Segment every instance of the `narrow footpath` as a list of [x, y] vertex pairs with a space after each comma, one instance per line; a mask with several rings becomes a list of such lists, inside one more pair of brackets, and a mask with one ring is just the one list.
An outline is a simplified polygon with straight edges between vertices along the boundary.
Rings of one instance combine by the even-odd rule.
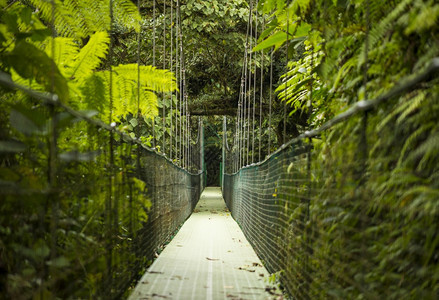
[[225, 205], [220, 188], [206, 188], [194, 212], [144, 275], [129, 298], [130, 300], [141, 299], [279, 299], [278, 290], [275, 285], [269, 283], [269, 275]]

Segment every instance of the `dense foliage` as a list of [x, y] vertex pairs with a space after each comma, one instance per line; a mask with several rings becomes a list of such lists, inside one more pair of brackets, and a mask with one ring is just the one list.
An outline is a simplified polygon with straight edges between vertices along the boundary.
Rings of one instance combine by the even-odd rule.
[[[422, 72], [439, 53], [439, 4], [434, 0], [240, 0], [226, 1], [174, 0], [140, 1], [140, 10], [129, 0], [98, 1], [56, 0], [0, 0], [0, 67], [2, 82], [14, 82], [20, 89], [0, 88], [0, 292], [10, 298], [46, 298], [55, 295], [63, 298], [120, 297], [140, 271], [137, 266], [145, 262], [145, 253], [135, 246], [138, 233], [144, 226], [151, 203], [145, 195], [145, 183], [135, 176], [138, 158], [137, 144], [124, 143], [124, 139], [28, 94], [30, 90], [58, 95], [53, 100], [69, 106], [86, 117], [101, 120], [168, 155], [178, 165], [190, 164], [188, 145], [196, 147], [199, 122], [191, 114], [228, 115], [228, 148], [233, 153], [227, 157], [228, 171], [235, 171], [237, 153], [243, 151], [253, 159], [263, 158], [287, 140], [322, 124], [358, 101], [375, 98], [399, 84], [401, 79]], [[438, 292], [438, 267], [439, 240], [436, 228], [438, 221], [438, 80], [430, 77], [424, 83], [381, 106], [372, 114], [351, 120], [311, 141], [313, 148], [310, 182], [305, 168], [292, 172], [293, 164], [281, 172], [300, 174], [303, 184], [296, 187], [297, 197], [279, 196], [281, 207], [288, 201], [296, 205], [285, 206], [287, 252], [308, 255], [307, 266], [293, 255], [288, 257], [289, 269], [280, 271], [294, 277], [300, 288], [285, 284], [290, 293], [305, 286], [313, 291], [312, 298], [421, 298], [434, 299]], [[252, 101], [258, 120], [247, 117], [247, 145], [238, 142], [236, 111], [244, 96]], [[222, 118], [212, 117], [207, 140], [214, 162], [218, 161]], [[311, 187], [320, 187], [312, 201], [303, 201]], [[303, 222], [305, 207], [310, 211], [310, 218]], [[302, 241], [314, 241], [302, 248]], [[248, 87], [243, 95], [243, 83]]]
[[[436, 121], [439, 114], [437, 73], [417, 86], [379, 106], [374, 111], [352, 119], [323, 133], [322, 137], [310, 141], [313, 148], [309, 167], [293, 154], [290, 158], [291, 162], [277, 168], [279, 178], [274, 189], [263, 192], [278, 199], [284, 237], [273, 240], [287, 256], [288, 264], [280, 271], [283, 284], [295, 298], [328, 299], [337, 298], [436, 299], [439, 292], [438, 274], [439, 248], [437, 226], [439, 218], [438, 193], [439, 128]], [[377, 97], [427, 69], [439, 54], [438, 4], [434, 1], [407, 0], [395, 1], [318, 1], [301, 0], [285, 1], [259, 0], [259, 9], [271, 18], [254, 51], [270, 48], [288, 53], [287, 69], [277, 90], [279, 98], [290, 106], [292, 117], [298, 110], [309, 118], [304, 130], [318, 126], [356, 102]], [[251, 195], [255, 188], [250, 183], [266, 176], [262, 172], [249, 179], [242, 179], [239, 187]], [[240, 176], [259, 173], [251, 167], [240, 172]], [[299, 139], [290, 145], [293, 153], [303, 144]], [[261, 170], [276, 163], [273, 157], [260, 167]], [[291, 181], [290, 185], [279, 188], [285, 181]], [[286, 155], [288, 148], [277, 155]]]
[[[120, 298], [153, 256], [142, 245], [142, 230], [146, 223], [151, 202], [146, 195], [146, 186], [135, 167], [140, 160], [138, 145], [124, 142], [121, 136], [109, 132], [97, 122], [85, 122], [77, 116], [97, 117], [122, 129], [129, 124], [131, 138], [136, 136], [133, 129], [137, 124], [133, 116], [146, 121], [158, 115], [158, 94], [176, 90], [175, 77], [171, 72], [153, 67], [122, 62], [112, 66], [111, 53], [114, 40], [110, 30], [115, 27], [139, 32], [141, 17], [136, 6], [130, 1], [113, 1], [113, 22], [111, 22], [109, 1], [0, 1], [0, 67], [3, 83], [12, 82], [20, 88], [15, 91], [3, 88], [1, 93], [0, 162], [0, 270], [0, 292], [3, 297], [11, 299], [84, 298]], [[75, 115], [43, 101], [45, 93], [35, 96], [35, 91], [53, 93], [52, 101], [76, 110]], [[34, 96], [28, 96], [31, 88]]]

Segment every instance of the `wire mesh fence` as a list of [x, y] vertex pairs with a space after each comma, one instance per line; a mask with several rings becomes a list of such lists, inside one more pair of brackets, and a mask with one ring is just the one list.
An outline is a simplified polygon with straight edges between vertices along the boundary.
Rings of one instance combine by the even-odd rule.
[[[223, 194], [229, 208], [257, 253], [270, 272], [276, 274], [281, 284], [293, 299], [351, 299], [355, 298], [376, 299], [418, 298], [433, 299], [438, 297], [439, 243], [437, 228], [439, 217], [438, 195], [439, 147], [437, 119], [439, 111], [437, 80], [429, 74], [407, 81], [382, 97], [358, 104], [323, 127], [291, 141], [263, 162], [245, 167], [233, 174], [224, 174]], [[232, 151], [228, 157], [238, 157]], [[434, 70], [439, 66], [436, 60]]]
[[[177, 166], [165, 157], [144, 146], [138, 141], [92, 118], [85, 113], [72, 110], [47, 96], [37, 93], [14, 106], [2, 105], [2, 119], [10, 122], [1, 124], [0, 162], [0, 290], [3, 297], [11, 299], [46, 299], [50, 298], [73, 299], [85, 298], [120, 299], [138, 278], [166, 242], [191, 213], [199, 198], [203, 186], [202, 173], [191, 173]], [[191, 154], [194, 161], [201, 156], [198, 148]], [[47, 104], [42, 104], [37, 95], [44, 96]]]

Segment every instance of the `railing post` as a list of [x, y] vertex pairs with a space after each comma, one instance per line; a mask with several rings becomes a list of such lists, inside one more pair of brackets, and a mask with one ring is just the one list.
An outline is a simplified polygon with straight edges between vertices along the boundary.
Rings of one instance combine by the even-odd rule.
[[200, 118], [200, 166], [202, 174], [202, 185], [204, 189], [205, 184], [205, 180], [206, 176], [205, 171], [204, 150], [204, 127], [202, 118]]
[[223, 136], [222, 155], [222, 159], [221, 178], [221, 188], [223, 191], [224, 179], [225, 168], [226, 158], [226, 146], [227, 140], [226, 142], [227, 136], [227, 117], [225, 116], [223, 116]]

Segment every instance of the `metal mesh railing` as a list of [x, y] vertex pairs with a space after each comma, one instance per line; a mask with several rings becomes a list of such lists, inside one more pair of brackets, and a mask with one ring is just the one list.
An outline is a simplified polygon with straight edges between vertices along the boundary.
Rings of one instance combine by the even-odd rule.
[[[142, 145], [139, 141], [81, 112], [76, 111], [59, 102], [54, 95], [44, 94], [18, 86], [6, 76], [1, 76], [2, 85], [21, 90], [30, 97], [24, 98], [20, 105], [2, 104], [2, 120], [10, 119], [10, 123], [1, 123], [0, 158], [0, 292], [5, 299], [47, 299], [51, 298], [68, 299], [120, 299], [140, 276], [165, 243], [192, 212], [203, 188], [202, 173], [193, 174], [177, 166], [165, 157]], [[200, 148], [193, 149], [192, 158], [200, 157]]]
[[268, 270], [275, 273], [288, 294], [294, 299], [379, 299], [414, 298], [432, 299], [438, 297], [439, 285], [437, 278], [439, 245], [437, 235], [437, 223], [439, 216], [437, 175], [439, 171], [439, 128], [436, 124], [439, 111], [437, 81], [432, 74], [437, 72], [439, 65], [437, 58], [427, 72], [404, 82], [388, 93], [374, 100], [360, 102], [319, 129], [309, 132], [289, 142], [263, 162], [242, 168], [235, 174], [224, 174], [223, 194], [229, 208]]

